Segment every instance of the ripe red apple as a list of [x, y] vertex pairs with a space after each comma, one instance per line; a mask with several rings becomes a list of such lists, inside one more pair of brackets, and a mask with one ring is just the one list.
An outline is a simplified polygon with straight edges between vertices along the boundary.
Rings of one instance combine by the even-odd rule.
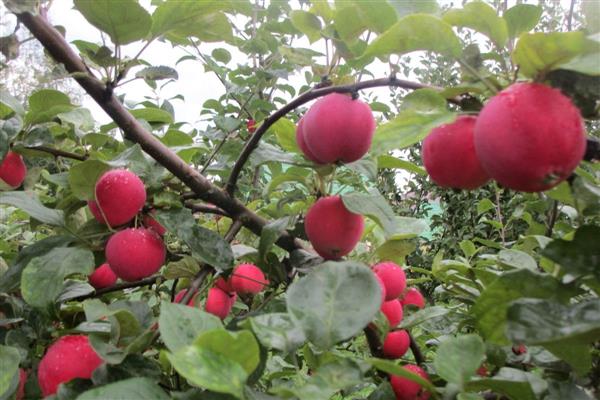
[[20, 186], [24, 180], [26, 176], [27, 172], [27, 168], [25, 164], [21, 155], [12, 151], [8, 151], [2, 162], [0, 164], [0, 179], [10, 186], [15, 188]]
[[482, 377], [487, 377], [489, 374], [489, 372], [485, 365], [482, 364], [478, 369], [476, 372], [477, 374], [478, 375]]
[[[177, 303], [181, 303], [181, 302], [186, 294], [188, 290], [189, 289], [183, 289], [177, 293], [174, 299], [174, 302]], [[198, 293], [197, 293], [188, 301], [187, 305], [193, 307], [195, 302], [196, 296], [197, 298]]]
[[214, 286], [217, 287], [227, 293], [232, 293], [236, 291], [231, 287], [231, 283], [223, 277], [219, 277], [215, 282]]
[[[144, 214], [142, 221], [143, 225], [149, 229], [153, 230], [161, 236], [163, 236], [166, 232], [166, 228], [150, 215], [146, 214], [145, 216]], [[153, 210], [150, 214], [154, 214]]]
[[476, 118], [472, 116], [459, 116], [454, 122], [434, 128], [423, 142], [422, 155], [424, 165], [430, 177], [437, 185], [448, 188], [467, 189], [474, 189], [486, 183], [490, 179], [483, 169], [476, 155], [474, 141], [474, 130]]
[[108, 287], [113, 285], [117, 282], [117, 277], [114, 272], [110, 267], [108, 263], [105, 263], [100, 266], [89, 276], [88, 280], [91, 286], [92, 286], [96, 289], [100, 289]]
[[68, 335], [60, 338], [50, 346], [41, 361], [38, 368], [38, 380], [43, 396], [49, 396], [55, 393], [61, 383], [65, 383], [76, 378], [90, 379], [93, 371], [103, 362], [91, 346], [87, 337], [80, 335]]
[[205, 308], [206, 312], [210, 313], [218, 317], [223, 320], [228, 315], [232, 308], [235, 303], [237, 296], [235, 293], [231, 295], [222, 290], [217, 287], [214, 287], [209, 289], [205, 304]]
[[21, 400], [24, 398], [25, 390], [25, 386], [27, 379], [27, 374], [24, 369], [20, 368], [19, 369], [19, 384], [17, 390], [15, 394], [15, 399], [17, 400]]
[[302, 130], [304, 143], [312, 155], [321, 163], [333, 163], [339, 161], [346, 163], [357, 161], [365, 155], [370, 147], [375, 127], [375, 121], [370, 108], [367, 104], [359, 100], [353, 100], [349, 95], [334, 93], [323, 97], [316, 101], [305, 115]]
[[230, 278], [229, 283], [232, 289], [239, 294], [256, 294], [262, 291], [269, 283], [261, 269], [252, 264], [241, 264], [235, 268]]
[[146, 191], [143, 183], [137, 175], [129, 171], [121, 169], [115, 169], [107, 172], [100, 177], [95, 186], [95, 202], [99, 212], [95, 213], [91, 205], [90, 208], [95, 217], [97, 213], [101, 217], [100, 221], [105, 221], [102, 217], [102, 211], [107, 222], [111, 226], [115, 226], [122, 225], [132, 220], [135, 216], [142, 208], [146, 200]]
[[538, 83], [517, 83], [504, 90], [490, 100], [481, 111], [476, 123], [474, 136], [477, 155], [485, 171], [500, 184], [508, 188], [520, 191], [531, 192], [543, 191], [552, 188], [570, 176], [582, 159], [586, 149], [586, 139], [583, 120], [579, 111], [568, 98], [558, 90]]
[[516, 355], [521, 355], [527, 352], [527, 349], [525, 345], [524, 344], [521, 344], [517, 345], [513, 345], [512, 348], [512, 352]]
[[321, 198], [315, 202], [309, 210], [305, 219], [305, 231], [308, 238], [317, 253], [326, 259], [339, 259], [352, 251], [360, 239], [364, 228], [364, 219], [362, 215], [352, 213], [346, 209], [340, 196], [330, 196]]
[[[417, 383], [403, 377], [392, 375], [391, 376], [390, 382], [396, 396], [396, 400], [426, 400], [430, 398], [430, 393], [426, 391]], [[426, 372], [417, 365], [409, 364], [402, 367], [410, 372], [420, 376], [429, 382], [429, 378]]]
[[250, 134], [254, 133], [256, 131], [257, 127], [256, 121], [253, 119], [249, 119], [246, 125], [248, 130]]
[[165, 261], [166, 253], [165, 245], [161, 239], [154, 231], [142, 228], [128, 228], [113, 234], [108, 241], [105, 251], [107, 261], [111, 268], [118, 277], [126, 281], [135, 281], [149, 276], [158, 271]]
[[421, 309], [425, 307], [425, 300], [423, 296], [419, 290], [415, 288], [409, 288], [404, 294], [400, 300], [403, 306], [412, 305], [417, 307]]
[[373, 266], [373, 270], [381, 279], [383, 281], [386, 288], [386, 300], [389, 301], [398, 298], [404, 291], [406, 287], [406, 275], [402, 268], [396, 264], [388, 261], [379, 263]]
[[99, 222], [103, 224], [105, 223], [102, 215], [100, 210], [95, 200], [89, 200], [87, 203], [89, 209], [94, 218]]
[[402, 357], [408, 350], [410, 346], [410, 338], [406, 330], [399, 330], [397, 331], [393, 331], [388, 333], [384, 341], [383, 348], [383, 354], [387, 357], [395, 359]]
[[393, 300], [384, 302], [380, 308], [381, 312], [385, 315], [391, 328], [395, 328], [403, 319], [403, 311], [401, 303], [397, 298]]
[[317, 164], [325, 164], [317, 158], [310, 150], [307, 146], [304, 137], [304, 118], [301, 118], [298, 123], [296, 131], [296, 142], [306, 158], [312, 161]]

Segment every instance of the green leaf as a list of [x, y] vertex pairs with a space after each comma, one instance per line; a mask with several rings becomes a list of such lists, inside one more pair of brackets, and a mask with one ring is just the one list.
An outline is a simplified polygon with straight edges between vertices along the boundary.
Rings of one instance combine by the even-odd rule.
[[377, 33], [383, 33], [397, 22], [397, 14], [391, 4], [386, 0], [372, 0], [368, 2], [354, 0], [353, 3], [358, 9], [361, 19], [364, 23], [367, 29], [371, 30]]
[[[565, 306], [561, 304], [541, 299], [521, 299], [512, 303], [507, 312], [507, 336], [515, 342], [529, 344], [542, 345], [555, 354], [571, 364], [578, 372], [585, 373], [591, 366], [591, 357], [580, 358], [585, 354], [589, 354], [589, 344], [597, 340], [600, 335], [600, 299], [593, 299], [577, 304]], [[570, 352], [575, 353], [569, 356]]]
[[477, 325], [483, 337], [494, 343], [507, 344], [505, 333], [507, 311], [511, 301], [524, 297], [545, 298], [551, 298], [555, 296], [560, 286], [558, 281], [549, 275], [540, 273], [527, 269], [518, 269], [503, 273], [482, 292], [471, 310], [477, 321]]
[[535, 374], [516, 369], [503, 367], [493, 378], [474, 379], [465, 385], [468, 390], [477, 391], [491, 390], [492, 392], [504, 395], [513, 400], [536, 400], [537, 397], [533, 387], [537, 388], [546, 384], [543, 380], [535, 375]]
[[419, 50], [424, 50], [436, 52], [447, 56], [456, 57], [460, 56], [462, 47], [460, 41], [453, 31], [450, 25], [438, 18], [430, 15], [420, 14], [407, 16], [401, 19], [389, 29], [378, 37], [369, 45], [361, 58], [378, 57], [386, 56], [390, 54], [404, 54]]
[[170, 397], [155, 383], [150, 379], [142, 377], [137, 377], [119, 381], [114, 383], [94, 388], [83, 393], [77, 397], [77, 400], [102, 400], [106, 399], [117, 400], [146, 400], [150, 399], [157, 400], [168, 400]]
[[74, 165], [69, 169], [68, 176], [68, 181], [74, 195], [81, 200], [91, 200], [95, 199], [95, 185], [100, 176], [110, 169], [110, 166], [103, 162], [98, 160], [87, 160], [85, 161]]
[[349, 338], [357, 334], [374, 318], [378, 311], [381, 303], [380, 288], [370, 269], [362, 264], [354, 262], [333, 262], [329, 261], [315, 268], [307, 275], [293, 283], [288, 289], [286, 302], [288, 311], [296, 323], [301, 327], [309, 341], [322, 349], [329, 349], [338, 342]]
[[25, 111], [23, 106], [19, 100], [4, 89], [0, 89], [0, 118], [4, 119], [13, 113], [13, 112], [21, 116], [25, 114]]
[[399, 376], [410, 380], [417, 383], [431, 393], [437, 393], [436, 389], [428, 380], [424, 379], [419, 375], [413, 373], [393, 361], [375, 358], [367, 358], [365, 361], [370, 364], [374, 367], [381, 371], [385, 372], [389, 374]]
[[448, 23], [454, 26], [470, 28], [487, 36], [499, 47], [503, 47], [508, 39], [508, 30], [506, 21], [498, 16], [494, 8], [483, 2], [476, 1], [465, 4], [462, 9], [451, 9], [443, 15], [443, 20]]
[[232, 60], [231, 59], [231, 53], [227, 50], [223, 48], [218, 48], [213, 50], [211, 54], [214, 59], [225, 64]]
[[340, 37], [343, 41], [350, 42], [358, 38], [362, 32], [366, 29], [366, 25], [362, 18], [359, 10], [355, 3], [356, 2], [338, 2], [335, 10], [334, 19], [334, 26]]
[[196, 345], [182, 347], [175, 353], [166, 353], [167, 357], [177, 372], [192, 384], [208, 389], [215, 392], [232, 394], [238, 398], [243, 398], [244, 385], [248, 377], [248, 373], [241, 365], [225, 356]]
[[159, 321], [159, 329], [162, 340], [170, 351], [174, 352], [183, 347], [191, 345], [200, 333], [213, 329], [222, 328], [222, 324], [219, 318], [211, 314], [205, 312], [197, 308], [184, 305], [167, 302], [163, 302], [161, 305]]
[[379, 259], [392, 261], [398, 264], [405, 264], [405, 258], [416, 249], [416, 243], [414, 240], [400, 239], [389, 239], [376, 249], [376, 253]]
[[188, 209], [179, 209], [175, 210], [163, 210], [156, 213], [157, 220], [170, 232], [174, 233], [190, 247], [194, 256], [220, 270], [225, 270], [230, 269], [233, 265], [234, 259], [230, 244], [224, 240], [221, 236], [214, 232], [197, 224], [190, 210]]
[[17, 388], [19, 381], [19, 364], [21, 360], [20, 352], [17, 348], [1, 345], [0, 346], [0, 397], [4, 399], [9, 397]]
[[173, 116], [168, 111], [158, 108], [148, 107], [146, 108], [130, 110], [130, 113], [137, 119], [141, 119], [146, 121], [152, 124], [171, 124], [173, 121]]
[[477, 203], [477, 214], [480, 215], [494, 209], [495, 208], [495, 204], [490, 200], [486, 198], [481, 200]]
[[285, 217], [270, 222], [263, 227], [261, 232], [259, 244], [259, 259], [265, 260], [268, 253], [275, 243], [284, 232], [289, 222], [289, 217]]
[[528, 254], [522, 251], [518, 250], [511, 249], [509, 250], [503, 250], [498, 253], [498, 261], [503, 265], [519, 269], [528, 269], [532, 271], [537, 271], [537, 264], [535, 260]]
[[600, 11], [598, 8], [596, 3], [592, 1], [586, 1], [581, 3], [581, 10], [585, 18], [586, 24], [586, 30], [591, 33], [595, 33], [600, 31]]
[[56, 210], [45, 207], [34, 195], [21, 191], [11, 191], [7, 192], [0, 192], [0, 204], [10, 205], [21, 209], [32, 217], [39, 221], [50, 225], [61, 226], [65, 224], [63, 211], [59, 210]]
[[194, 29], [190, 27], [204, 20], [203, 17], [208, 14], [222, 10], [226, 3], [225, 1], [216, 0], [194, 1], [169, 0], [162, 3], [157, 7], [152, 16], [152, 36], [157, 37], [171, 32], [180, 33], [188, 29]]
[[321, 22], [318, 17], [311, 13], [306, 11], [298, 10], [293, 10], [290, 14], [290, 19], [293, 26], [308, 37], [310, 44], [320, 39], [322, 27]]
[[541, 7], [529, 4], [517, 4], [504, 12], [503, 17], [507, 25], [509, 37], [514, 38], [522, 33], [531, 31], [537, 24], [542, 14], [543, 10]]
[[201, 333], [195, 341], [193, 345], [209, 350], [214, 353], [222, 355], [242, 366], [249, 375], [257, 368], [260, 360], [260, 352], [258, 344], [253, 334], [249, 330], [244, 330], [233, 332], [221, 329], [217, 329]]
[[434, 366], [437, 374], [449, 383], [453, 383], [462, 389], [464, 385], [475, 373], [485, 358], [485, 346], [480, 337], [474, 334], [469, 334], [448, 339], [442, 342], [436, 352], [436, 356], [434, 360]]
[[428, 307], [406, 316], [402, 321], [399, 328], [404, 329], [408, 329], [421, 324], [429, 320], [433, 319], [440, 318], [450, 313], [451, 310], [445, 307], [441, 306], [434, 306], [432, 307]]
[[404, 17], [408, 15], [415, 14], [431, 14], [438, 15], [440, 8], [436, 0], [404, 0], [402, 1], [395, 1], [391, 2], [391, 3], [398, 13], [399, 17]]
[[395, 216], [393, 211], [383, 196], [375, 189], [372, 189], [369, 194], [354, 193], [342, 196], [342, 199], [346, 208], [351, 212], [367, 216], [372, 219], [383, 228], [387, 236], [391, 236], [395, 231]]
[[408, 161], [404, 160], [388, 155], [384, 154], [377, 158], [377, 165], [378, 169], [390, 168], [393, 169], [401, 169], [423, 176], [427, 175], [425, 169], [415, 164]]
[[271, 313], [257, 316], [250, 319], [251, 326], [258, 339], [262, 345], [270, 349], [275, 349], [287, 353], [294, 351], [303, 344], [306, 340], [304, 333], [300, 327], [293, 321], [289, 314], [285, 313]]
[[520, 36], [512, 55], [513, 60], [515, 64], [519, 65], [521, 73], [528, 77], [535, 77], [539, 74], [543, 74], [559, 67], [585, 52], [586, 48], [586, 40], [583, 32], [556, 32], [552, 33], [543, 33], [523, 34]]
[[575, 277], [582, 277], [592, 275], [600, 280], [600, 246], [597, 245], [600, 243], [600, 227], [593, 225], [585, 225], [578, 228], [573, 239], [569, 241], [562, 239], [555, 239], [544, 248], [542, 255], [561, 265], [562, 269]]
[[147, 80], [154, 81], [168, 79], [172, 79], [177, 80], [179, 76], [177, 71], [173, 68], [166, 66], [149, 66], [135, 73], [135, 77]]
[[59, 247], [54, 249], [43, 256], [37, 257], [31, 260], [23, 271], [21, 279], [21, 289], [24, 300], [30, 305], [34, 307], [43, 308], [53, 303], [58, 296], [62, 292], [65, 277], [76, 273], [88, 275], [93, 272], [95, 264], [93, 253], [88, 250], [77, 248], [73, 248]]
[[29, 98], [29, 109], [24, 118], [25, 123], [31, 125], [50, 121], [58, 114], [72, 110], [75, 106], [72, 105], [68, 96], [62, 92], [51, 89], [42, 89], [34, 92]]
[[296, 137], [296, 126], [290, 119], [282, 118], [270, 127], [267, 133], [273, 133], [277, 136], [277, 141], [281, 147], [285, 150], [289, 152], [300, 153], [300, 150], [296, 142], [295, 135]]
[[117, 1], [105, 0], [74, 0], [75, 8], [82, 13], [89, 23], [109, 35], [113, 43], [120, 45], [131, 43], [145, 38], [149, 32], [152, 25], [152, 19], [149, 13], [135, 0], [121, 0]]

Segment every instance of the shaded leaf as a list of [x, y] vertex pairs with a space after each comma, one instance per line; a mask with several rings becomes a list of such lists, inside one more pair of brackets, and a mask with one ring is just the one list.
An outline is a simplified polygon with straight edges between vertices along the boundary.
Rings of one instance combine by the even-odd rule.
[[498, 16], [495, 9], [486, 3], [477, 1], [468, 3], [461, 9], [452, 9], [446, 12], [443, 16], [444, 21], [452, 25], [462, 27], [467, 27], [482, 33], [487, 36], [500, 47], [504, 46], [508, 38], [508, 30], [506, 21]]
[[64, 213], [60, 210], [51, 209], [46, 207], [32, 194], [21, 191], [0, 192], [0, 204], [10, 205], [21, 209], [32, 217], [41, 222], [57, 226], [65, 226]]
[[437, 350], [434, 364], [437, 374], [450, 383], [456, 384], [460, 389], [473, 376], [485, 358], [485, 346], [480, 337], [474, 334], [463, 335], [443, 341]]
[[218, 328], [222, 328], [222, 324], [219, 318], [211, 314], [205, 312], [197, 308], [184, 305], [167, 302], [162, 302], [159, 320], [159, 330], [163, 341], [169, 350], [175, 351], [183, 347], [191, 345], [198, 336], [203, 332]]

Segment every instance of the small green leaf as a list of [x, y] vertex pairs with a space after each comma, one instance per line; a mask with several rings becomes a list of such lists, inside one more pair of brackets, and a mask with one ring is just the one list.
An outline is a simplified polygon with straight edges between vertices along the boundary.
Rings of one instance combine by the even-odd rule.
[[21, 360], [20, 352], [17, 348], [1, 345], [0, 346], [0, 398], [9, 398], [9, 395], [13, 393], [17, 388], [19, 381], [19, 364]]
[[393, 169], [401, 169], [423, 176], [427, 175], [425, 169], [415, 164], [408, 161], [404, 160], [388, 155], [383, 154], [377, 158], [377, 165], [378, 169], [390, 168]]
[[32, 217], [41, 222], [51, 225], [60, 226], [65, 226], [64, 213], [60, 210], [56, 210], [45, 207], [33, 194], [21, 191], [11, 191], [7, 192], [0, 192], [0, 204], [10, 205], [21, 209]]
[[21, 289], [24, 300], [33, 307], [43, 308], [53, 303], [58, 296], [62, 292], [65, 277], [76, 273], [88, 275], [93, 272], [95, 264], [93, 253], [88, 250], [77, 248], [70, 248], [60, 247], [54, 249], [45, 255], [32, 259], [28, 264], [23, 271], [21, 279]]
[[525, 33], [520, 36], [512, 55], [514, 63], [518, 65], [521, 73], [528, 77], [535, 77], [539, 74], [543, 74], [559, 67], [585, 52], [586, 48], [585, 35], [581, 32], [555, 32], [551, 33], [537, 33], [529, 34]]
[[98, 160], [88, 160], [74, 165], [69, 169], [68, 176], [69, 184], [73, 193], [78, 199], [85, 200], [91, 200], [95, 199], [95, 185], [100, 176], [110, 169], [110, 166], [103, 162]]
[[289, 217], [285, 217], [270, 222], [263, 227], [261, 232], [259, 244], [259, 258], [265, 260], [268, 253], [275, 243], [279, 238], [285, 230], [289, 222]]
[[43, 89], [34, 92], [29, 98], [29, 108], [24, 118], [25, 123], [30, 125], [51, 121], [54, 117], [60, 113], [68, 112], [76, 107], [71, 104], [69, 97], [62, 92], [51, 89]]
[[316, 267], [307, 275], [293, 283], [288, 289], [286, 302], [288, 311], [294, 320], [302, 329], [306, 335], [307, 339], [321, 349], [329, 349], [338, 342], [349, 338], [357, 334], [374, 318], [378, 311], [381, 303], [381, 295], [379, 285], [368, 267], [362, 264], [354, 262], [334, 262], [330, 261]]
[[477, 203], [477, 214], [480, 215], [494, 209], [495, 208], [495, 204], [490, 200], [486, 198], [481, 200]]
[[296, 126], [290, 119], [282, 118], [270, 127], [267, 133], [273, 133], [277, 136], [277, 141], [282, 148], [287, 151], [296, 153], [300, 153], [300, 150], [296, 142]]
[[152, 19], [149, 13], [135, 0], [121, 0], [117, 1], [105, 0], [74, 0], [74, 4], [76, 9], [81, 12], [88, 22], [109, 35], [113, 43], [120, 45], [131, 43], [145, 38], [149, 32], [152, 25]]
[[311, 44], [312, 43], [320, 39], [322, 27], [321, 22], [318, 17], [311, 13], [306, 11], [298, 10], [293, 10], [290, 14], [290, 19], [294, 27], [307, 36]]
[[213, 50], [211, 54], [214, 59], [218, 61], [226, 64], [227, 63], [231, 60], [231, 53], [227, 50], [223, 48], [218, 48]]
[[529, 4], [517, 4], [504, 12], [503, 17], [506, 22], [508, 30], [508, 35], [512, 38], [516, 37], [522, 33], [531, 31], [537, 24], [541, 16], [543, 11], [541, 7]]
[[365, 215], [371, 218], [383, 228], [386, 233], [386, 236], [390, 236], [394, 234], [396, 225], [394, 212], [385, 199], [375, 188], [368, 194], [364, 194], [354, 193], [342, 196], [342, 199], [346, 208], [351, 212], [358, 214]]
[[498, 16], [494, 8], [483, 2], [476, 1], [465, 4], [462, 9], [451, 9], [443, 15], [443, 20], [453, 26], [466, 27], [473, 29], [484, 34], [490, 38], [494, 43], [500, 47], [504, 46], [508, 38], [508, 31], [506, 21]]
[[218, 328], [222, 328], [222, 323], [217, 317], [194, 307], [167, 302], [162, 302], [161, 307], [159, 321], [159, 329], [162, 340], [170, 351], [174, 352], [183, 347], [191, 345], [199, 334], [206, 331]]
[[533, 271], [537, 271], [537, 264], [535, 260], [528, 254], [522, 251], [518, 250], [511, 249], [509, 250], [503, 250], [498, 253], [498, 261], [503, 265], [519, 269], [528, 269]]
[[451, 310], [445, 307], [439, 306], [434, 306], [432, 307], [428, 307], [406, 316], [402, 321], [399, 328], [404, 329], [408, 329], [423, 323], [429, 320], [433, 319], [440, 318], [450, 313]]
[[437, 374], [448, 382], [456, 385], [462, 389], [464, 385], [475, 373], [485, 358], [485, 346], [480, 337], [474, 334], [463, 335], [443, 341], [437, 350], [434, 364]]
[[106, 399], [117, 400], [146, 400], [150, 399], [157, 400], [168, 400], [170, 397], [155, 383], [150, 379], [142, 377], [137, 377], [123, 380], [94, 388], [83, 393], [77, 397], [77, 400], [102, 400]]
[[265, 314], [250, 318], [250, 322], [252, 329], [263, 346], [271, 349], [275, 349], [287, 353], [294, 351], [307, 340], [302, 330], [292, 319], [288, 313], [271, 313]]
[[419, 50], [424, 50], [436, 52], [445, 55], [453, 57], [459, 57], [461, 53], [462, 45], [449, 24], [434, 16], [423, 14], [405, 16], [376, 39], [369, 45], [361, 58], [366, 58], [375, 56], [380, 57], [392, 54], [404, 54]]
[[233, 332], [222, 329], [216, 329], [201, 333], [194, 342], [194, 345], [205, 349], [217, 354], [222, 355], [242, 366], [249, 375], [257, 368], [260, 360], [260, 352], [258, 344], [253, 334], [249, 330], [244, 330]]
[[8, 116], [14, 112], [15, 113], [21, 116], [25, 114], [25, 111], [23, 106], [19, 100], [4, 89], [0, 89], [0, 118], [4, 119]]
[[414, 240], [406, 239], [389, 239], [376, 249], [376, 253], [380, 260], [388, 260], [394, 262], [398, 264], [405, 264], [405, 258], [416, 249], [416, 243]]
[[215, 12], [220, 11], [225, 7], [227, 2], [218, 0], [190, 1], [168, 0], [160, 4], [156, 9], [152, 15], [152, 37], [158, 37], [170, 33], [175, 33], [181, 36], [186, 36], [185, 33], [203, 21], [205, 16]]
[[149, 66], [137, 72], [136, 73], [135, 77], [153, 81], [168, 79], [172, 79], [177, 80], [178, 76], [177, 70], [173, 68], [166, 66]]

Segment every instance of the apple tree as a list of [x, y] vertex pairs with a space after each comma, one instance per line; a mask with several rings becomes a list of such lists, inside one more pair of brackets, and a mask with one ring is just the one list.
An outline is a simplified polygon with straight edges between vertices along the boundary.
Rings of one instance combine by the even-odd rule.
[[[0, 99], [0, 393], [2, 399], [421, 399], [593, 399], [600, 394], [600, 145], [597, 138], [600, 92], [600, 11], [595, 3], [571, 1], [563, 16], [560, 5], [470, 1], [457, 8], [447, 2], [367, 0], [289, 2], [257, 0], [73, 0], [73, 5], [97, 40], [70, 39], [68, 26], [53, 25], [52, 2], [3, 0], [18, 22], [14, 33], [0, 39], [8, 66], [24, 40], [39, 41], [54, 69], [73, 81], [111, 118], [109, 123], [56, 87], [29, 92], [24, 103], [3, 86]], [[222, 94], [207, 93], [201, 79], [183, 82], [209, 99], [196, 107], [195, 122], [179, 119], [186, 96], [168, 92], [187, 65], [214, 75], [223, 86]], [[165, 53], [160, 64], [145, 60], [146, 53], [158, 45]]]

